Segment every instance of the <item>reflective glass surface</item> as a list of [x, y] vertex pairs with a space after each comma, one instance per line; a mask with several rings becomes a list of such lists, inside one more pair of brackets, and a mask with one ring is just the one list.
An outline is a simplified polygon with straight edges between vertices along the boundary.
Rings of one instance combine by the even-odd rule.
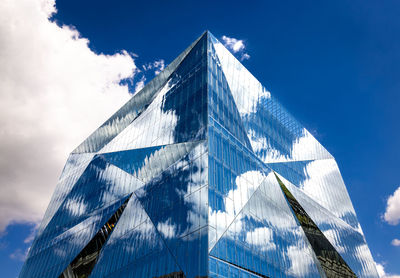
[[320, 205], [311, 198], [300, 189], [289, 182], [282, 177], [280, 177], [284, 183], [302, 207], [334, 247], [358, 277], [376, 277], [376, 269], [370, 252], [367, 245], [360, 226], [356, 228], [351, 226], [341, 219], [336, 216], [330, 211]]
[[[292, 116], [277, 101], [214, 36], [207, 31], [70, 154], [20, 275], [20, 277], [58, 277], [62, 278], [91, 277], [247, 277], [332, 277], [332, 273], [341, 278], [346, 271], [360, 277], [378, 277], [372, 258], [336, 162], [329, 152]], [[327, 261], [332, 259], [337, 265], [327, 267]]]

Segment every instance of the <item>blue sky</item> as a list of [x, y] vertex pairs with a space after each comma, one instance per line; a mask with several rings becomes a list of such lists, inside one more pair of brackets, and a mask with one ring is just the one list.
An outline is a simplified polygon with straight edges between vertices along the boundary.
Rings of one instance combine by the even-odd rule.
[[[245, 47], [236, 53], [240, 59], [246, 52], [250, 57], [242, 62], [271, 92], [336, 158], [374, 259], [383, 267], [387, 277], [400, 275], [400, 240], [396, 246], [394, 239], [400, 239], [400, 188], [399, 174], [400, 140], [400, 1], [251, 1], [154, 1], [56, 0], [56, 12], [52, 0], [20, 1], [0, 3], [0, 18], [7, 19], [0, 22], [0, 74], [1, 96], [3, 100], [1, 128], [4, 134], [0, 151], [1, 180], [0, 209], [10, 217], [2, 216], [0, 228], [0, 264], [4, 277], [16, 277], [23, 263], [23, 257], [31, 242], [32, 234], [46, 207], [68, 152], [81, 141], [125, 101], [133, 91], [171, 61], [206, 29], [220, 39], [224, 36], [237, 39]], [[73, 102], [63, 116], [57, 116], [66, 96], [73, 96]], [[104, 92], [89, 113], [86, 105], [99, 91]], [[28, 162], [53, 157], [41, 163], [47, 172], [37, 169], [35, 163]], [[6, 169], [12, 165], [20, 165], [21, 171], [11, 172]], [[35, 196], [32, 201], [22, 195]], [[64, 100], [60, 105], [53, 97]], [[49, 147], [45, 142], [58, 142]], [[106, 65], [98, 74], [99, 65]], [[37, 93], [48, 90], [48, 94]]]

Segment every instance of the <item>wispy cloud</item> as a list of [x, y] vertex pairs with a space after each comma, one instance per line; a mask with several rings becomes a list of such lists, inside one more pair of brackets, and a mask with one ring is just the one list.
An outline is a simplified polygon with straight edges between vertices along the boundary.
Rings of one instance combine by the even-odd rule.
[[142, 65], [143, 70], [146, 71], [154, 70], [154, 75], [158, 75], [165, 67], [165, 61], [162, 59], [149, 63], [145, 63], [147, 64]]
[[138, 80], [135, 85], [134, 91], [135, 93], [139, 91], [145, 86], [147, 79], [157, 75], [164, 70], [165, 66], [165, 62], [163, 59], [159, 59], [152, 62], [141, 65], [141, 70], [138, 70], [137, 73], [136, 80]]
[[19, 248], [14, 251], [14, 252], [9, 255], [10, 258], [14, 260], [23, 261], [21, 262], [25, 261], [25, 260], [30, 248], [25, 249], [27, 250], [23, 250]]
[[[59, 26], [48, 19], [56, 12], [54, 0], [23, 0], [19, 1], [5, 0], [0, 5], [0, 16], [1, 20], [0, 31], [0, 65], [0, 114], [0, 212], [0, 232], [4, 230], [9, 223], [37, 223], [41, 220], [68, 154], [75, 147], [124, 103], [131, 97], [128, 86], [121, 84], [122, 80], [133, 79], [138, 71], [132, 56], [126, 51], [112, 55], [96, 54], [88, 46], [89, 40], [82, 37], [75, 28], [67, 26]], [[24, 252], [20, 250], [12, 254], [12, 258], [22, 258]]]
[[246, 47], [244, 41], [245, 40], [240, 40], [235, 38], [226, 36], [221, 36], [225, 46], [235, 54], [239, 56], [239, 58], [241, 61], [245, 60], [250, 59], [250, 55], [249, 54], [245, 52]]
[[400, 186], [399, 186], [392, 195], [390, 195], [387, 201], [386, 208], [385, 212], [383, 216], [384, 221], [391, 225], [396, 225], [399, 223], [400, 219]]

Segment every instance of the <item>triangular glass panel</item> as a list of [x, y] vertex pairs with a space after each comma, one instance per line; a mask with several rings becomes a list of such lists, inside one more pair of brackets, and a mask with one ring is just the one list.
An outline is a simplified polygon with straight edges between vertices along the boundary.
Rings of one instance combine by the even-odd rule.
[[89, 217], [83, 220], [75, 226], [49, 240], [35, 246], [32, 246], [33, 250], [29, 255], [23, 268], [20, 275], [24, 277], [57, 277], [66, 269], [69, 264], [90, 241], [99, 230], [113, 214], [126, 200], [129, 196], [126, 197], [98, 210]]
[[141, 188], [135, 191], [135, 194], [163, 240], [177, 260], [184, 262], [181, 267], [186, 277], [207, 276], [207, 270], [206, 266], [207, 256], [207, 221], [207, 204], [208, 200], [207, 171], [206, 164], [207, 154], [204, 147], [200, 145], [187, 155], [169, 168], [160, 175]]
[[[210, 252], [210, 273], [214, 272], [211, 262], [219, 265], [217, 274], [226, 277], [225, 273], [229, 267], [233, 271], [239, 266], [241, 272], [252, 272], [260, 277], [321, 277], [321, 272], [319, 264], [312, 252], [311, 248], [293, 215], [286, 201], [272, 172], [270, 172], [226, 231]], [[297, 259], [301, 253], [302, 259]]]
[[103, 157], [107, 162], [116, 166], [146, 183], [157, 176], [165, 170], [171, 165], [186, 155], [196, 146], [205, 142], [203, 141], [198, 141], [194, 142], [182, 143], [168, 145], [158, 146], [140, 149], [136, 149], [116, 152], [99, 154], [99, 156]]
[[334, 213], [321, 206], [306, 194], [280, 175], [279, 177], [288, 190], [323, 234], [330, 243], [341, 256], [347, 264], [355, 273], [359, 277], [373, 277], [377, 275], [373, 259], [371, 254], [367, 246], [366, 241], [360, 226], [354, 228], [343, 220], [335, 216]]
[[101, 153], [148, 147], [161, 145], [181, 143], [183, 142], [204, 140], [206, 137], [207, 115], [207, 54], [206, 56], [207, 41], [204, 37], [195, 45], [161, 89], [155, 99], [151, 102], [146, 110], [142, 113], [128, 126], [109, 143], [100, 150]]
[[73, 187], [77, 181], [81, 176], [93, 158], [95, 154], [88, 154], [85, 153], [81, 154], [70, 154], [60, 177], [54, 193], [53, 194], [49, 205], [46, 211], [37, 233], [37, 237], [39, 237], [51, 219], [57, 211], [65, 198], [70, 192]]
[[217, 122], [241, 142], [246, 148], [252, 149], [246, 131], [243, 126], [241, 118], [231, 93], [224, 74], [212, 43], [209, 41], [208, 52], [208, 114], [213, 120]]
[[210, 237], [210, 243], [218, 241], [237, 215], [248, 201], [265, 177], [264, 168], [261, 162], [257, 158], [249, 149], [245, 148], [241, 142], [217, 122], [209, 122], [209, 130], [208, 134], [209, 140], [209, 155], [208, 159], [209, 171], [209, 212], [208, 217], [211, 230], [216, 235]]
[[[182, 273], [182, 269], [180, 268], [177, 260], [168, 249], [159, 233], [138, 200], [133, 194], [124, 212], [109, 239], [103, 247], [96, 265], [90, 277], [103, 277], [111, 275], [115, 276], [124, 277], [128, 275], [128, 273], [134, 277], [158, 277], [168, 273]], [[152, 265], [152, 261], [157, 263]]]
[[357, 217], [339, 170], [336, 161], [333, 159], [327, 159], [323, 160], [298, 161], [292, 162], [270, 163], [267, 166], [286, 178], [290, 182], [295, 185], [316, 202], [323, 207], [332, 212], [335, 216], [340, 218], [354, 228], [358, 228], [359, 224]]
[[108, 220], [100, 229], [97, 233], [78, 255], [73, 260], [59, 277], [60, 278], [83, 277], [88, 277], [92, 271], [97, 261], [100, 252], [103, 246], [107, 240], [114, 230], [129, 200], [129, 197], [115, 212]]
[[338, 252], [324, 235], [318, 227], [282, 182], [277, 175], [276, 178], [293, 212], [299, 222], [319, 261], [325, 273], [328, 278], [341, 277], [357, 277]]
[[112, 165], [107, 163], [102, 157], [96, 157], [85, 170], [74, 186], [63, 200], [57, 211], [39, 237], [37, 238], [32, 247], [45, 244], [91, 215], [103, 207], [131, 193], [144, 184], [131, 175]]
[[94, 132], [80, 145], [73, 151], [74, 153], [91, 152], [97, 152], [107, 144], [123, 130], [145, 110], [149, 103], [151, 103], [161, 87], [164, 86], [167, 81], [185, 59], [188, 54], [203, 36], [202, 35], [195, 41], [172, 62], [158, 75], [152, 80], [141, 90], [134, 95], [128, 102], [100, 127]]

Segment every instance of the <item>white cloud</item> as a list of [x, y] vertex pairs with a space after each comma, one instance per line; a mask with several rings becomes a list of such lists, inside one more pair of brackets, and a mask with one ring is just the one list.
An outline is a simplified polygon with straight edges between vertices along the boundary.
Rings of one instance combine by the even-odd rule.
[[164, 70], [165, 66], [165, 61], [162, 59], [161, 59], [153, 62], [142, 65], [143, 70], [145, 71], [154, 70], [154, 74], [157, 75], [163, 70]]
[[400, 185], [393, 194], [394, 195], [389, 196], [387, 203], [386, 210], [383, 216], [383, 218], [388, 224], [392, 225], [396, 225], [399, 223], [400, 219]]
[[224, 35], [223, 37], [222, 35], [222, 40], [224, 41], [224, 45], [235, 53], [236, 53], [245, 49], [244, 41], [243, 40], [239, 40], [235, 38], [228, 37]]
[[157, 75], [162, 71], [164, 70], [165, 66], [165, 61], [163, 59], [153, 62], [154, 67], [155, 71], [155, 75]]
[[400, 278], [400, 275], [394, 274], [389, 274], [385, 272], [384, 265], [379, 263], [376, 263], [375, 261], [377, 271], [379, 276], [379, 277], [384, 278]]
[[224, 46], [230, 50], [235, 54], [241, 54], [240, 61], [247, 60], [251, 57], [250, 56], [249, 54], [244, 52], [245, 50], [245, 45], [243, 40], [240, 40], [235, 38], [229, 37], [224, 35], [223, 37], [222, 35], [222, 39], [224, 42]]
[[54, 0], [5, 0], [0, 2], [0, 78], [0, 141], [0, 185], [0, 233], [9, 224], [13, 222], [37, 223], [41, 220], [68, 154], [86, 137], [124, 103], [130, 98], [127, 86], [119, 84], [121, 80], [134, 77], [136, 66], [131, 56], [125, 51], [112, 55], [96, 54], [90, 50], [87, 39], [81, 38], [78, 31], [68, 26], [59, 26], [47, 19], [56, 12]]
[[400, 246], [400, 240], [396, 238], [392, 240], [391, 243], [393, 246]]
[[146, 80], [147, 80], [146, 76], [146, 72], [148, 72], [154, 70], [154, 75], [157, 75], [165, 69], [165, 62], [162, 58], [153, 62], [147, 63], [142, 65], [142, 70], [136, 70], [140, 77], [136, 84], [134, 89], [135, 93], [141, 90], [145, 85]]

